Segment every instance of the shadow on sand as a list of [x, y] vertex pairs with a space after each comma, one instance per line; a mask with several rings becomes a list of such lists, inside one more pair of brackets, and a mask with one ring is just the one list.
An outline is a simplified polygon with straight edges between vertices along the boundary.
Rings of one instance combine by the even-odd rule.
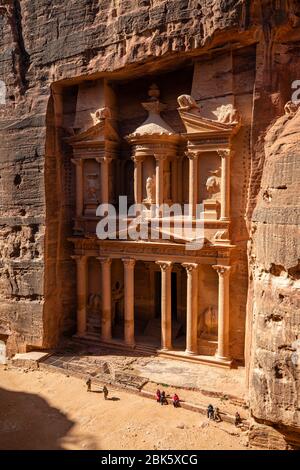
[[[63, 441], [68, 442], [72, 442], [75, 446], [80, 445], [81, 439], [80, 437], [75, 438], [77, 442], [74, 442], [74, 437], [68, 435], [74, 426], [75, 423], [69, 419], [66, 415], [57, 409], [49, 405], [46, 400], [35, 394], [20, 392], [16, 392], [0, 388], [0, 450], [63, 450]], [[81, 437], [84, 441], [84, 436]]]

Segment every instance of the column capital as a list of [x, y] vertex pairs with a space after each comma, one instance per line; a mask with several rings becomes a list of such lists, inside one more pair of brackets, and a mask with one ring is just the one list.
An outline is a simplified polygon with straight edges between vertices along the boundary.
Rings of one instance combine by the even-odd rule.
[[71, 258], [77, 262], [83, 261], [82, 262], [87, 260], [88, 256], [86, 255], [71, 255]]
[[123, 264], [124, 262], [124, 266], [133, 268], [135, 266], [136, 260], [132, 258], [124, 258], [125, 259], [122, 259]]
[[217, 151], [218, 155], [222, 158], [228, 158], [233, 155], [232, 154], [232, 153], [230, 149], [218, 149]]
[[190, 273], [197, 269], [199, 265], [196, 263], [183, 263], [182, 266], [186, 269], [187, 273]]
[[232, 266], [217, 265], [213, 265], [212, 268], [216, 270], [219, 276], [224, 276], [229, 274], [231, 267]]
[[112, 261], [112, 259], [111, 258], [101, 257], [97, 257], [96, 259], [103, 265], [111, 265]]
[[144, 161], [145, 157], [142, 155], [133, 155], [132, 157], [131, 155], [131, 160], [135, 163], [142, 163]]
[[173, 263], [169, 261], [156, 261], [156, 264], [159, 265], [162, 271], [167, 271], [172, 269], [172, 267]]
[[103, 164], [103, 163], [107, 163], [107, 164], [111, 162], [113, 159], [112, 157], [104, 156], [102, 157], [96, 157], [95, 159], [98, 163]]
[[81, 158], [72, 158], [71, 161], [74, 165], [82, 166], [83, 162], [83, 159]]
[[193, 151], [189, 150], [185, 152], [185, 154], [189, 159], [190, 160], [197, 160], [199, 156], [199, 153], [201, 153], [197, 151]]
[[167, 159], [168, 157], [168, 155], [157, 153], [153, 155], [155, 156], [154, 157], [156, 161], [163, 161]]

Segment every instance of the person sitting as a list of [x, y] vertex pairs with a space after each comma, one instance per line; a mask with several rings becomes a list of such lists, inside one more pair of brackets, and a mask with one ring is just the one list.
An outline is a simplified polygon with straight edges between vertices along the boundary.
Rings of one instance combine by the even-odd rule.
[[212, 405], [210, 403], [207, 408], [207, 417], [210, 419], [214, 419], [214, 409]]
[[220, 415], [220, 411], [218, 407], [216, 407], [214, 411], [214, 421], [217, 422], [221, 422], [222, 420]]
[[168, 402], [166, 398], [164, 390], [163, 392], [162, 390], [161, 395], [160, 401], [161, 405], [162, 405], [166, 404], [167, 406]]
[[157, 389], [156, 394], [156, 400], [159, 404], [160, 403], [161, 397], [161, 393], [159, 389]]
[[175, 408], [180, 406], [180, 401], [178, 395], [175, 393], [172, 399], [173, 403], [173, 405]]

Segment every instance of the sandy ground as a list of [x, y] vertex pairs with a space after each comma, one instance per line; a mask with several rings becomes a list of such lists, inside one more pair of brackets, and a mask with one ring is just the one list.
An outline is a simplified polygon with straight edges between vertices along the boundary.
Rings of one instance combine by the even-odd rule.
[[6, 370], [0, 366], [0, 449], [101, 449], [105, 450], [124, 449], [165, 450], [174, 449], [183, 450], [192, 449], [241, 449], [245, 450], [246, 437], [232, 426], [225, 423], [216, 424], [210, 422], [202, 415], [181, 409], [174, 409], [171, 405], [162, 406], [151, 400], [121, 391], [110, 389], [109, 400], [105, 401], [101, 389], [92, 393], [87, 393], [84, 381], [48, 371], [30, 371], [26, 373], [18, 370]]

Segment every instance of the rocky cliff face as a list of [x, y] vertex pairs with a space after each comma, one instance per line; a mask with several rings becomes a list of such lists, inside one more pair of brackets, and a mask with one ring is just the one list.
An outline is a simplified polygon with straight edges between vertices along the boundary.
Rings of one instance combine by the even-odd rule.
[[[53, 345], [60, 334], [68, 329], [72, 320], [71, 287], [63, 284], [69, 269], [66, 241], [68, 229], [64, 226], [66, 203], [61, 195], [63, 182], [57, 176], [57, 168], [63, 168], [63, 162], [50, 158], [58, 142], [54, 127], [59, 129], [61, 122], [59, 99], [54, 112], [56, 96], [51, 97], [51, 84], [74, 83], [80, 79], [105, 76], [124, 77], [169, 69], [172, 64], [190, 62], [208, 53], [212, 56], [250, 45], [256, 47], [255, 80], [251, 123], [249, 183], [246, 216], [249, 232], [249, 280], [246, 358], [249, 373], [250, 403], [253, 416], [260, 425], [252, 427], [252, 440], [268, 446], [286, 446], [286, 438], [291, 445], [299, 439], [299, 364], [296, 360], [299, 334], [299, 253], [297, 247], [299, 224], [299, 158], [299, 113], [282, 118], [285, 104], [291, 97], [291, 82], [300, 78], [300, 8], [298, 0], [180, 0], [98, 0], [55, 0], [0, 0], [0, 80], [4, 80], [6, 88], [6, 103], [0, 107], [0, 335], [5, 337], [10, 351]], [[266, 432], [265, 424], [278, 428], [272, 433]]]
[[[287, 114], [277, 120], [267, 133], [265, 139], [265, 161], [260, 192], [252, 220], [252, 243], [250, 257], [251, 273], [254, 293], [252, 306], [253, 314], [252, 372], [250, 382], [250, 400], [253, 415], [262, 421], [276, 423], [277, 433], [273, 434], [270, 444], [276, 447], [281, 440], [281, 446], [286, 447], [280, 434], [287, 432], [291, 446], [296, 438], [292, 431], [300, 428], [299, 402], [300, 396], [300, 289], [300, 269], [299, 228], [300, 216], [299, 205], [300, 201], [299, 190], [300, 172], [298, 159], [299, 151], [299, 131], [300, 111], [286, 109]], [[253, 432], [254, 440], [260, 440]]]

